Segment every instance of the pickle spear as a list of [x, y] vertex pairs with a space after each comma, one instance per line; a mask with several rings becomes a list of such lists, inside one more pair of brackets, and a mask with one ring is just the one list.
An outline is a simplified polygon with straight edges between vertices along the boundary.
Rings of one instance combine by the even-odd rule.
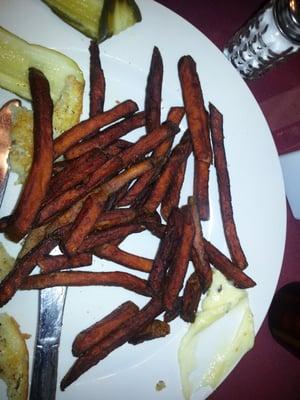
[[86, 35], [99, 43], [116, 34], [141, 21], [141, 14], [139, 8], [134, 0], [71, 0], [67, 1], [63, 0], [43, 0], [55, 13], [67, 23]]

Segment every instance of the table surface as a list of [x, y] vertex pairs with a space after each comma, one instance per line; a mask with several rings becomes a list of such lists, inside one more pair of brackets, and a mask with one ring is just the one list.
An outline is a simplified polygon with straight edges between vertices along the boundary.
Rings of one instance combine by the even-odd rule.
[[[300, 361], [278, 344], [271, 336], [266, 319], [258, 333], [254, 347], [243, 359], [220, 387], [210, 396], [210, 400], [234, 399], [251, 400], [270, 399], [275, 400], [284, 398], [290, 400], [300, 400]], [[248, 82], [249, 87], [260, 105], [270, 126], [279, 154], [289, 151], [296, 145], [300, 146], [300, 107], [299, 96], [295, 96], [300, 90], [300, 54], [292, 56], [288, 61], [277, 66], [256, 81]], [[264, 2], [257, 0], [245, 2], [234, 0], [216, 0], [212, 1], [196, 0], [156, 0], [190, 22], [211, 40], [218, 47], [222, 49], [228, 40]], [[298, 265], [300, 258], [300, 248], [299, 244], [300, 230], [300, 220], [294, 219], [288, 205], [287, 210], [287, 231], [285, 251], [281, 273], [278, 284], [278, 289], [291, 281], [300, 281], [300, 269]], [[299, 141], [295, 141], [295, 135], [298, 135]]]

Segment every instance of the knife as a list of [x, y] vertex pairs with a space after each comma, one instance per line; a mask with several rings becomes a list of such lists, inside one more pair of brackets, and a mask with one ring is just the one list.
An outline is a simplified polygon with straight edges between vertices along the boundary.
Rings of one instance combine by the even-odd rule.
[[67, 287], [53, 287], [40, 290], [39, 295], [39, 312], [33, 366], [30, 393], [30, 400], [54, 400], [56, 392], [58, 355], [65, 300], [67, 291]]
[[[39, 311], [33, 367], [30, 394], [30, 400], [54, 400], [56, 392], [58, 355], [64, 307], [67, 289], [66, 287], [53, 287], [55, 288], [44, 289], [39, 292]], [[9, 173], [8, 159], [11, 143], [11, 139], [10, 134], [12, 122], [12, 108], [21, 106], [21, 102], [17, 98], [4, 104], [0, 111], [0, 206], [1, 206], [7, 184]]]

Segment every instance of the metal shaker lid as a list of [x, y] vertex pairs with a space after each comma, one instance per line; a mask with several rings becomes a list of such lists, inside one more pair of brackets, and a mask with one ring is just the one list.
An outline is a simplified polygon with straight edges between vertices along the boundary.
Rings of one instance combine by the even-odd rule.
[[296, 44], [300, 45], [300, 0], [275, 0], [273, 9], [274, 13], [274, 17], [279, 29], [283, 34], [285, 36], [290, 40]]

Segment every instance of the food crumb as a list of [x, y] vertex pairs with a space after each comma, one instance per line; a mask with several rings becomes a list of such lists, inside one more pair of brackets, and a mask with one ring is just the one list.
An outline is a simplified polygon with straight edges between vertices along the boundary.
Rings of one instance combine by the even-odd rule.
[[156, 391], [160, 391], [166, 388], [166, 385], [164, 381], [163, 380], [159, 380], [156, 384]]

